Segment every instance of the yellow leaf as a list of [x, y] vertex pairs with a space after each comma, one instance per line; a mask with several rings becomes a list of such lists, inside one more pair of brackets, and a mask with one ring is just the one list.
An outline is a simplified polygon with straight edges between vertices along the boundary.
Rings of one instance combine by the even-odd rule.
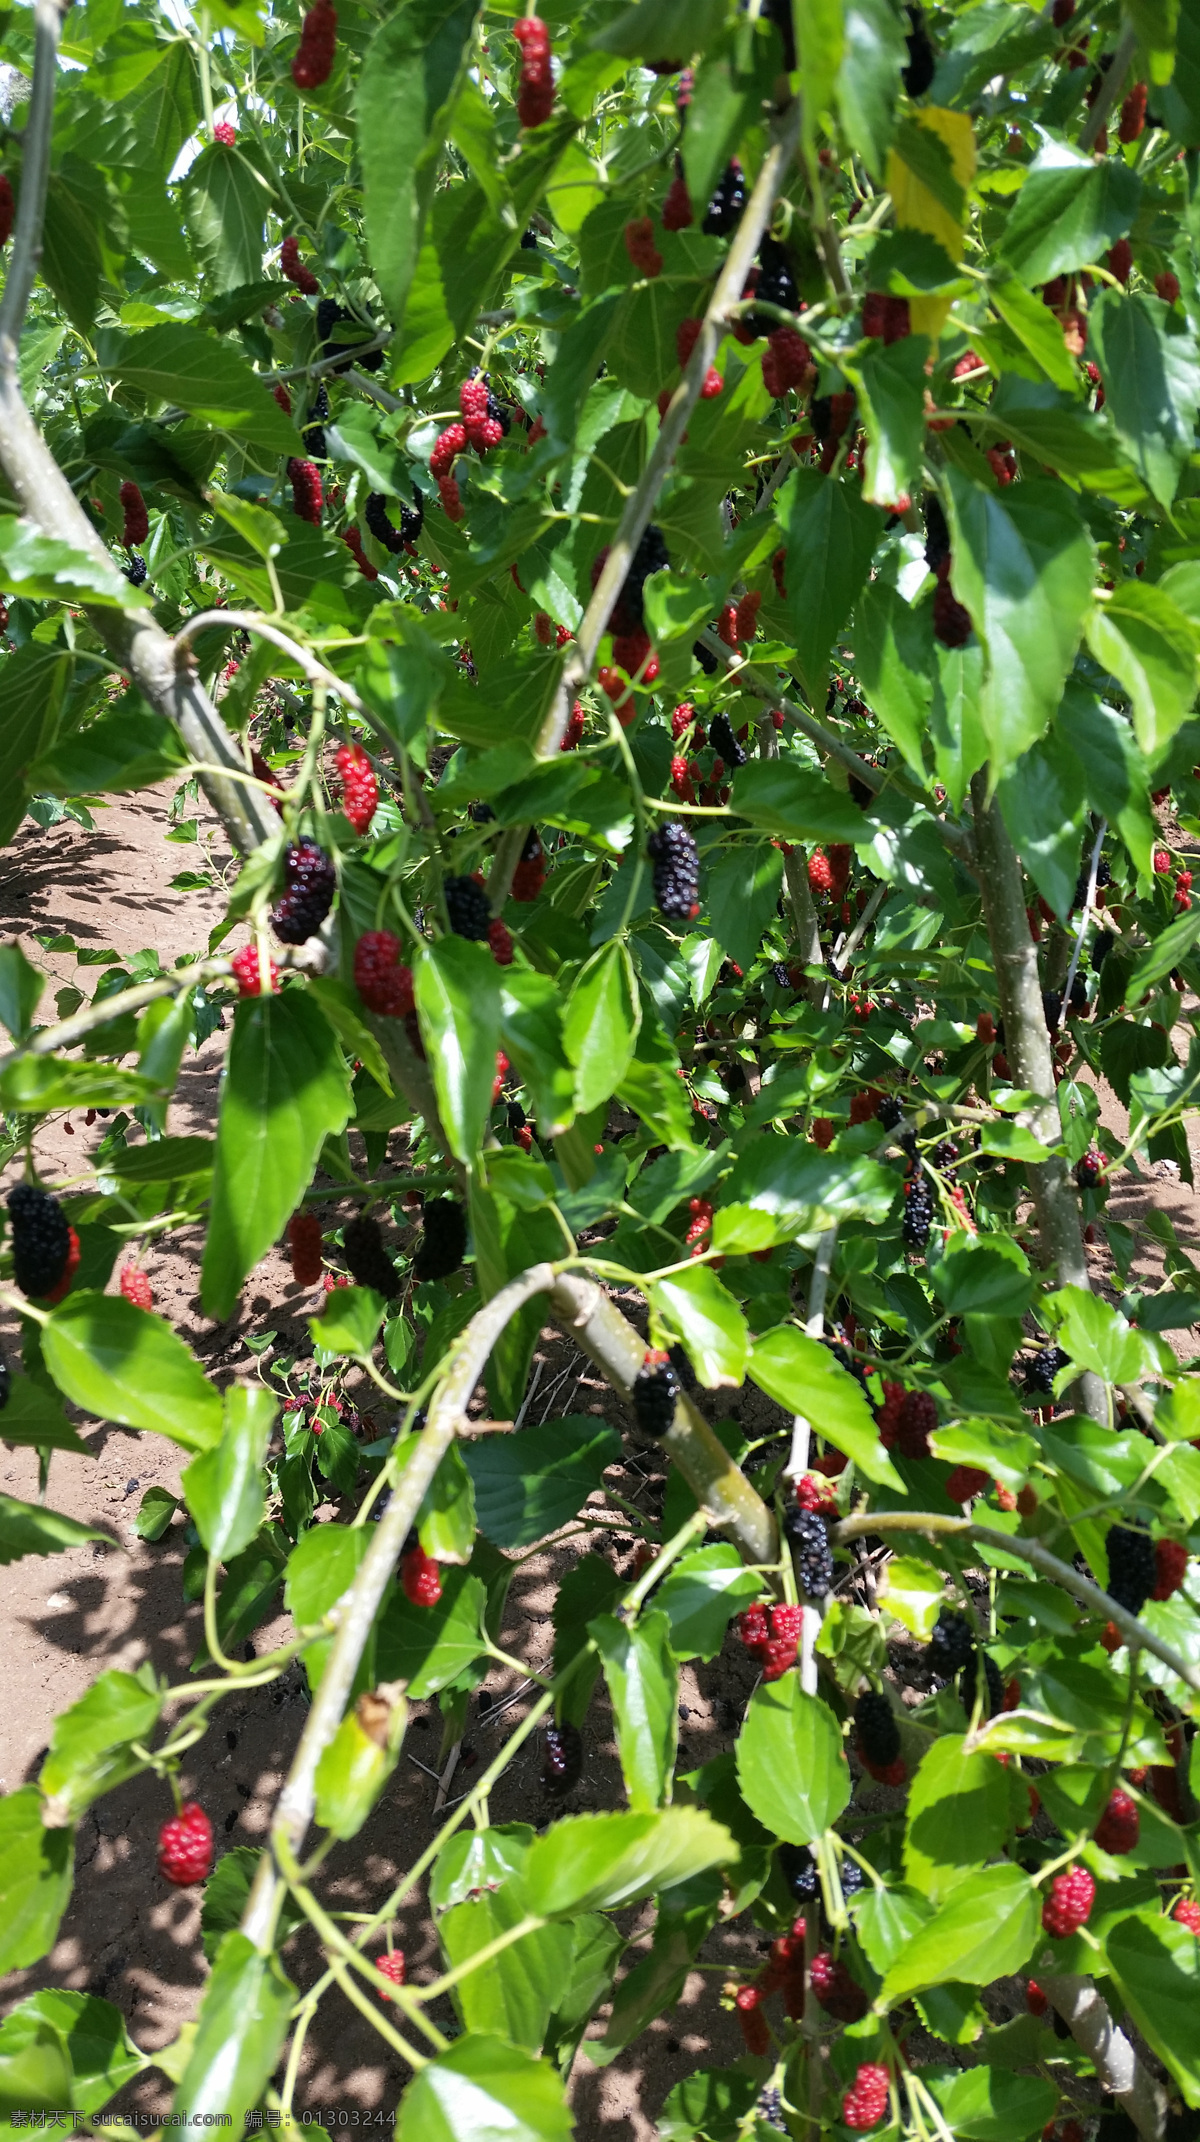
[[[933, 237], [956, 263], [963, 253], [963, 227], [893, 150], [888, 159], [887, 183], [893, 202], [897, 227], [922, 231]], [[913, 113], [914, 120], [937, 135], [949, 152], [954, 177], [962, 188], [965, 200], [974, 179], [976, 164], [975, 142], [970, 117], [965, 113], [931, 106]], [[938, 296], [910, 299], [911, 332], [926, 335], [935, 343], [951, 309], [952, 299]]]

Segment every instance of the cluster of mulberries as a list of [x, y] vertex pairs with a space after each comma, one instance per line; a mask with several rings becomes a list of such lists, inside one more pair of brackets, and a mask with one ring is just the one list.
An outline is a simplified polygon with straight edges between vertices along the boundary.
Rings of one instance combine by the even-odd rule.
[[475, 371], [460, 386], [460, 412], [469, 445], [482, 455], [499, 444], [511, 425], [510, 413], [491, 391], [486, 376]]
[[1157, 1575], [1155, 1544], [1147, 1534], [1122, 1526], [1112, 1526], [1108, 1532], [1106, 1542], [1109, 1565], [1108, 1594], [1131, 1615], [1138, 1616], [1156, 1589]]
[[886, 1449], [896, 1447], [904, 1458], [917, 1463], [930, 1456], [929, 1438], [938, 1426], [937, 1403], [929, 1392], [907, 1390], [903, 1384], [885, 1381], [883, 1402], [876, 1414], [881, 1442]]
[[669, 920], [680, 922], [693, 920], [699, 912], [699, 858], [694, 836], [683, 822], [668, 820], [663, 823], [647, 841], [647, 851], [652, 861], [654, 898], [659, 911]]
[[124, 577], [135, 587], [143, 585], [147, 578], [148, 570], [145, 559], [135, 552], [131, 554], [128, 564], [122, 569]]
[[323, 426], [330, 413], [330, 402], [325, 382], [320, 380], [301, 435], [307, 453], [313, 461], [327, 459], [326, 439]]
[[443, 888], [450, 927], [454, 934], [466, 939], [487, 942], [489, 934], [491, 919], [486, 892], [475, 878], [467, 876], [450, 876], [445, 879]]
[[532, 827], [523, 845], [521, 856], [513, 874], [511, 893], [513, 900], [524, 904], [531, 902], [539, 896], [545, 883], [546, 867], [543, 847], [537, 829]]
[[1067, 1364], [1070, 1357], [1058, 1346], [1044, 1346], [1021, 1363], [1022, 1379], [1026, 1394], [1039, 1403], [1052, 1396], [1055, 1377]]
[[124, 516], [122, 543], [127, 550], [133, 550], [146, 541], [149, 534], [148, 512], [141, 491], [135, 482], [127, 480], [120, 485], [119, 496]]
[[283, 276], [305, 295], [316, 295], [320, 286], [316, 276], [300, 258], [298, 238], [290, 236], [283, 240], [280, 251], [280, 268]]
[[764, 1681], [776, 1681], [797, 1662], [804, 1613], [800, 1606], [776, 1602], [768, 1606], [756, 1605], [738, 1615], [738, 1636], [744, 1647], [758, 1662]]
[[322, 478], [314, 462], [297, 457], [290, 457], [286, 465], [286, 473], [292, 485], [294, 512], [301, 519], [314, 526], [319, 526], [321, 522], [323, 499]]
[[568, 1721], [558, 1725], [550, 1725], [545, 1730], [542, 1775], [543, 1785], [546, 1791], [556, 1797], [566, 1795], [579, 1780], [583, 1765], [583, 1742], [578, 1728]]
[[66, 1292], [79, 1261], [79, 1242], [57, 1199], [36, 1183], [18, 1183], [9, 1194], [8, 1205], [16, 1285], [28, 1296], [56, 1303]]
[[342, 785], [342, 806], [344, 814], [355, 832], [361, 834], [367, 831], [377, 808], [379, 793], [377, 777], [367, 755], [358, 744], [340, 746], [336, 754], [336, 769]]
[[333, 862], [313, 840], [306, 837], [288, 847], [285, 854], [285, 891], [271, 912], [271, 922], [277, 936], [285, 944], [302, 944], [317, 931], [329, 913], [336, 887], [336, 871]]
[[303, 92], [325, 84], [333, 68], [336, 47], [337, 13], [330, 0], [316, 0], [316, 4], [306, 13], [303, 21], [300, 44], [292, 61], [291, 72], [294, 85]]
[[467, 1243], [466, 1222], [462, 1206], [450, 1198], [439, 1198], [426, 1201], [423, 1211], [423, 1239], [413, 1263], [413, 1276], [419, 1283], [446, 1278], [459, 1269], [465, 1256]]
[[288, 1240], [293, 1279], [299, 1286], [312, 1287], [320, 1279], [323, 1265], [321, 1224], [317, 1215], [300, 1211], [293, 1214], [288, 1224]]
[[736, 230], [746, 203], [746, 191], [743, 171], [740, 162], [734, 157], [727, 166], [710, 201], [702, 223], [702, 231], [707, 235], [729, 236]]
[[671, 1429], [680, 1393], [679, 1380], [668, 1353], [661, 1349], [648, 1349], [632, 1384], [630, 1397], [636, 1423], [641, 1432], [659, 1439]]
[[808, 1599], [824, 1598], [832, 1590], [834, 1571], [833, 1555], [825, 1522], [816, 1512], [793, 1506], [786, 1511], [783, 1520], [783, 1531], [791, 1547], [798, 1582]]
[[399, 1291], [399, 1280], [393, 1263], [385, 1247], [378, 1221], [367, 1215], [359, 1215], [346, 1225], [343, 1237], [343, 1256], [356, 1284], [373, 1289], [388, 1299]]
[[411, 969], [400, 962], [401, 942], [388, 930], [364, 932], [357, 941], [354, 952], [353, 978], [360, 997], [368, 1009], [382, 1016], [407, 1018], [414, 1010], [413, 979]]
[[423, 524], [423, 498], [418, 490], [416, 494], [417, 504], [411, 508], [399, 502], [401, 525], [398, 531], [390, 518], [385, 497], [378, 493], [368, 494], [364, 507], [364, 518], [369, 532], [392, 556], [406, 551], [411, 553], [421, 532]]
[[553, 108], [555, 95], [551, 64], [551, 41], [546, 24], [537, 16], [521, 17], [513, 24], [513, 35], [521, 49], [522, 63], [516, 101], [521, 128], [534, 128], [547, 121]]

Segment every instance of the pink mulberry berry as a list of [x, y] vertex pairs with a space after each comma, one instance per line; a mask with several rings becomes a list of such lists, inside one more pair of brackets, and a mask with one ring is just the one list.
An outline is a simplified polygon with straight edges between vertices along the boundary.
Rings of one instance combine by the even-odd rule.
[[287, 474], [292, 485], [294, 509], [297, 516], [311, 525], [319, 526], [321, 521], [323, 498], [322, 482], [320, 472], [313, 461], [292, 457], [286, 462]]
[[190, 1886], [206, 1879], [213, 1861], [213, 1834], [210, 1819], [196, 1802], [185, 1803], [179, 1814], [165, 1822], [160, 1829], [158, 1845], [158, 1863], [161, 1874], [175, 1886]]
[[842, 2112], [845, 2125], [855, 2131], [865, 2130], [877, 2124], [888, 2109], [890, 2080], [888, 2067], [875, 2063], [862, 2063], [858, 2067], [854, 2083], [844, 2094]]
[[1065, 1939], [1075, 1934], [1088, 1919], [1095, 1894], [1095, 1885], [1092, 1875], [1085, 1867], [1078, 1865], [1054, 1877], [1049, 1893], [1044, 1899], [1041, 1916], [1043, 1928], [1054, 1939]]
[[153, 1306], [153, 1294], [150, 1280], [145, 1273], [132, 1267], [126, 1267], [121, 1270], [119, 1281], [120, 1292], [123, 1297], [141, 1309], [150, 1310]]
[[320, 287], [317, 277], [300, 259], [298, 238], [290, 236], [283, 240], [280, 251], [280, 266], [282, 274], [305, 295], [317, 294]]
[[377, 778], [366, 754], [358, 744], [341, 746], [336, 754], [336, 768], [342, 784], [344, 814], [355, 832], [361, 835], [367, 831], [377, 808], [379, 792]]

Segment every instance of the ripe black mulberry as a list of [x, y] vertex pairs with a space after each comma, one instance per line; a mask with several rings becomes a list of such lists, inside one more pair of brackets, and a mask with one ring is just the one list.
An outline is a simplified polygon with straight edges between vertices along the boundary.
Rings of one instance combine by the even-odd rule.
[[486, 891], [470, 876], [450, 876], [443, 882], [447, 913], [453, 933], [468, 940], [487, 941], [491, 919]]
[[933, 1673], [941, 1679], [948, 1679], [965, 1668], [974, 1650], [974, 1642], [971, 1624], [965, 1616], [943, 1606], [940, 1612], [929, 1642], [928, 1662]]
[[426, 1202], [423, 1211], [423, 1239], [413, 1263], [413, 1277], [420, 1282], [446, 1278], [459, 1269], [465, 1256], [467, 1241], [466, 1221], [462, 1206], [450, 1198], [437, 1198]]
[[389, 1299], [399, 1292], [400, 1281], [394, 1265], [386, 1250], [378, 1222], [368, 1215], [360, 1215], [346, 1225], [343, 1240], [343, 1256], [357, 1285], [370, 1288]]
[[708, 206], [702, 225], [703, 232], [710, 235], [729, 236], [738, 226], [746, 201], [745, 182], [741, 164], [734, 158], [728, 165]]
[[285, 856], [286, 889], [270, 915], [275, 934], [285, 943], [302, 944], [317, 931], [329, 913], [336, 887], [336, 871], [333, 862], [315, 842], [306, 837], [288, 847]]
[[317, 461], [327, 458], [326, 440], [323, 426], [330, 413], [329, 397], [325, 383], [321, 380], [301, 434], [307, 453], [312, 460]]
[[654, 898], [659, 911], [669, 920], [684, 922], [693, 920], [699, 911], [699, 862], [695, 839], [684, 823], [670, 820], [663, 823], [649, 839], [646, 848], [654, 866], [653, 875]]
[[668, 1355], [663, 1350], [648, 1350], [631, 1387], [631, 1403], [637, 1425], [643, 1433], [657, 1439], [665, 1435], [672, 1426], [680, 1393], [679, 1379]]
[[1133, 1616], [1139, 1616], [1147, 1600], [1153, 1596], [1157, 1581], [1156, 1559], [1154, 1542], [1149, 1536], [1122, 1526], [1114, 1526], [1109, 1529], [1106, 1542], [1109, 1564], [1108, 1594]]
[[834, 1570], [833, 1556], [824, 1520], [815, 1512], [792, 1506], [784, 1513], [783, 1530], [791, 1546], [798, 1580], [805, 1594], [811, 1599], [824, 1597], [832, 1589]]
[[722, 758], [729, 769], [739, 769], [747, 763], [747, 754], [734, 732], [725, 713], [721, 710], [712, 719], [709, 726], [709, 738], [715, 752]]
[[14, 1277], [20, 1290], [35, 1299], [51, 1294], [63, 1277], [71, 1248], [70, 1227], [59, 1202], [37, 1183], [19, 1183], [9, 1192], [8, 1203], [14, 1263]]
[[548, 1726], [545, 1731], [542, 1779], [547, 1792], [557, 1797], [565, 1795], [580, 1780], [583, 1764], [583, 1742], [578, 1728], [569, 1722]]
[[865, 1759], [875, 1767], [887, 1769], [901, 1753], [899, 1728], [887, 1695], [868, 1689], [860, 1697], [855, 1709], [855, 1725], [857, 1745]]

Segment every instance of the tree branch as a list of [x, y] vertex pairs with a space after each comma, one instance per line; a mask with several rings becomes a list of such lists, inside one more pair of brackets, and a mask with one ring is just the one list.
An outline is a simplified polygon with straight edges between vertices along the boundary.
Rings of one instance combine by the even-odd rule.
[[[25, 128], [23, 174], [12, 258], [0, 308], [0, 464], [23, 514], [40, 530], [112, 568], [112, 558], [91, 525], [25, 405], [19, 386], [19, 335], [40, 257], [61, 21], [58, 0], [37, 0], [35, 65], [29, 119]], [[84, 612], [115, 663], [124, 668], [157, 711], [175, 725], [192, 759], [244, 770], [238, 753], [214, 706], [188, 668], [177, 662], [173, 643], [141, 606], [127, 611], [84, 605]], [[238, 851], [247, 853], [275, 830], [268, 801], [217, 775], [199, 776], [205, 794]]]
[[1107, 2006], [1090, 1979], [1082, 1975], [1039, 1972], [1037, 1981], [1095, 2068], [1102, 2089], [1117, 2098], [1146, 2142], [1159, 2142], [1166, 2131], [1168, 2101], [1166, 2092], [1139, 2060], [1133, 2045], [1114, 2021]]
[[[773, 1562], [778, 1556], [778, 1533], [774, 1516], [724, 1448], [686, 1393], [678, 1401], [674, 1422], [660, 1443], [663, 1451], [674, 1460], [700, 1504], [710, 1513], [713, 1524], [728, 1531], [746, 1560], [756, 1564]], [[556, 1320], [627, 1402], [645, 1354], [645, 1342], [596, 1281], [565, 1273], [556, 1279], [549, 1296]]]
[[288, 1776], [276, 1806], [272, 1827], [272, 1851], [262, 1859], [241, 1921], [242, 1929], [261, 1950], [269, 1949], [286, 1881], [276, 1870], [274, 1840], [280, 1835], [292, 1854], [298, 1855], [313, 1814], [317, 1765], [341, 1721], [358, 1666], [398, 1558], [430, 1483], [463, 1423], [466, 1407], [492, 1348], [514, 1314], [533, 1296], [550, 1291], [555, 1277], [550, 1265], [541, 1263], [514, 1279], [473, 1317], [430, 1404], [428, 1420], [409, 1463], [397, 1481], [356, 1578], [334, 1611], [337, 1631]]
[[[565, 665], [556, 695], [538, 738], [537, 755], [551, 758], [561, 747], [574, 694], [590, 675], [611, 613], [672, 464], [720, 341], [726, 308], [739, 299], [772, 212], [797, 134], [800, 113], [794, 99], [780, 118], [777, 137], [766, 156], [714, 288], [692, 356], [662, 420], [655, 445], [637, 487], [626, 502], [604, 566], [578, 630], [573, 653]], [[492, 914], [502, 911], [528, 828], [513, 828], [499, 841], [487, 885]]]
[[[983, 908], [1001, 1004], [1006, 1052], [1017, 1086], [1033, 1093], [1035, 1101], [1020, 1117], [1045, 1146], [1059, 1146], [1062, 1134], [1056, 1099], [1050, 1039], [1043, 1005], [1036, 947], [1031, 938], [1019, 862], [996, 802], [988, 800], [985, 775], [977, 774], [971, 781]], [[1054, 1152], [1047, 1161], [1026, 1163], [1044, 1251], [1061, 1284], [1091, 1289], [1078, 1204], [1063, 1156]], [[1087, 1414], [1105, 1426], [1108, 1421], [1107, 1399], [1101, 1381], [1088, 1371], [1079, 1381]]]
[[835, 1545], [845, 1545], [855, 1539], [876, 1533], [883, 1535], [908, 1532], [931, 1537], [945, 1536], [972, 1540], [1019, 1557], [1118, 1628], [1129, 1645], [1142, 1647], [1158, 1658], [1192, 1689], [1200, 1693], [1200, 1668], [1191, 1664], [1106, 1592], [1034, 1540], [1019, 1534], [1008, 1534], [966, 1519], [925, 1512], [870, 1512], [841, 1521], [831, 1532]]

